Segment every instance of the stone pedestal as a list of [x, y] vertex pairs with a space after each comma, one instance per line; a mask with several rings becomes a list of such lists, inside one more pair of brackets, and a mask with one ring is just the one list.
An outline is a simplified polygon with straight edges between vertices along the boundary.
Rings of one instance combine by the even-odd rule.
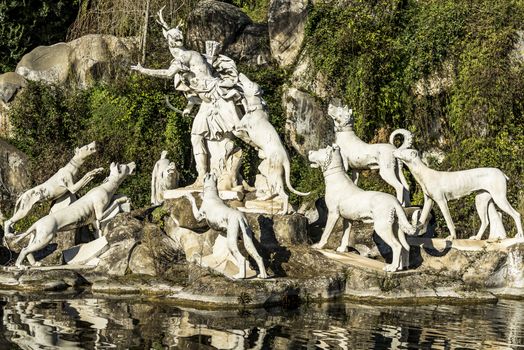
[[[203, 257], [200, 262], [200, 266], [210, 268], [219, 273], [231, 278], [239, 272], [236, 260], [231, 254], [227, 246], [227, 240], [223, 235], [218, 235], [213, 246], [213, 250], [212, 254]], [[246, 278], [251, 278], [256, 276], [256, 272], [249, 265], [246, 258]]]
[[283, 204], [277, 196], [273, 199], [269, 200], [246, 200], [243, 207], [236, 208], [239, 210], [248, 213], [268, 214], [273, 215], [277, 214], [281, 212], [283, 208]]
[[440, 251], [443, 251], [451, 249], [455, 249], [461, 251], [505, 251], [513, 247], [524, 244], [524, 238], [511, 238], [500, 240], [478, 240], [460, 239], [450, 240], [434, 238], [414, 237], [408, 237], [407, 238], [408, 243], [412, 246], [419, 246], [422, 248]]
[[309, 239], [307, 233], [307, 220], [302, 214], [272, 215], [253, 213], [246, 213], [249, 224], [253, 231], [256, 239], [259, 241], [262, 246], [270, 249], [276, 246], [284, 246], [300, 244], [309, 244]]
[[[164, 200], [173, 199], [183, 198], [186, 194], [199, 194], [203, 192], [201, 188], [186, 187], [184, 188], [179, 188], [171, 190], [165, 190], [163, 196]], [[239, 191], [229, 190], [223, 190], [218, 192], [221, 199], [226, 200], [242, 200], [244, 196], [243, 192]]]
[[95, 258], [96, 258], [107, 250], [109, 247], [106, 237], [101, 237], [88, 243], [81, 244], [68, 249], [63, 251], [64, 262], [69, 265], [80, 265], [88, 263], [92, 265], [98, 262]]

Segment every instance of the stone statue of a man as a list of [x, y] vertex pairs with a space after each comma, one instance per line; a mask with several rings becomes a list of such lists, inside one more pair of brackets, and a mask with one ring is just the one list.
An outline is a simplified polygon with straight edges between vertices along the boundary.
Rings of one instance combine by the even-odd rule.
[[[175, 89], [184, 92], [188, 103], [182, 114], [186, 115], [190, 113], [195, 104], [200, 104], [199, 110], [194, 119], [191, 134], [191, 141], [198, 177], [192, 187], [200, 187], [204, 176], [210, 169], [210, 159], [209, 141], [220, 141], [231, 138], [235, 126], [239, 119], [239, 115], [236, 105], [241, 99], [241, 95], [235, 87], [238, 81], [238, 74], [235, 63], [226, 56], [216, 55], [219, 45], [215, 42], [209, 45], [207, 55], [203, 55], [196, 51], [190, 50], [183, 46], [183, 34], [178, 26], [170, 29], [163, 19], [161, 9], [158, 14], [159, 22], [163, 28], [163, 34], [168, 41], [170, 52], [174, 57], [168, 69], [147, 69], [138, 64], [130, 68], [144, 74], [157, 77], [173, 78]], [[219, 147], [228, 149], [224, 152], [220, 152], [221, 159], [218, 163], [224, 164], [233, 151], [232, 140], [229, 145]]]

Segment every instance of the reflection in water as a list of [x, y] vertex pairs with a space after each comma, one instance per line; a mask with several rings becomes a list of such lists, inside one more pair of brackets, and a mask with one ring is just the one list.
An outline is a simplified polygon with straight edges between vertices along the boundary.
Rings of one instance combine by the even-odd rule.
[[297, 348], [318, 349], [460, 349], [464, 348], [481, 349], [507, 349], [524, 348], [524, 301], [501, 301], [497, 305], [437, 306], [371, 306], [348, 303], [334, 303], [304, 306], [295, 310], [285, 310], [281, 309], [236, 311], [232, 310], [210, 311], [183, 309], [170, 305], [143, 301], [85, 298], [33, 300], [16, 296], [5, 296], [2, 303], [2, 323], [0, 327], [0, 349], [234, 349], [293, 349]]

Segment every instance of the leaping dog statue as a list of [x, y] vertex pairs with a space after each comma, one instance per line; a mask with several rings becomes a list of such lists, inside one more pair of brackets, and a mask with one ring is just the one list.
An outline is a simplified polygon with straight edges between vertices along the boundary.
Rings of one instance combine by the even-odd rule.
[[30, 211], [34, 205], [40, 202], [51, 200], [56, 200], [68, 193], [74, 194], [89, 183], [95, 176], [103, 171], [103, 168], [98, 168], [90, 171], [83, 176], [79, 181], [75, 182], [74, 179], [78, 174], [80, 168], [89, 156], [93, 155], [97, 151], [95, 141], [89, 144], [75, 149], [75, 153], [72, 159], [63, 167], [56, 172], [53, 176], [43, 183], [23, 193], [18, 199], [15, 205], [14, 213], [11, 218], [4, 222], [4, 234], [7, 236], [12, 236], [11, 229], [14, 224], [24, 218]]
[[27, 246], [22, 249], [16, 261], [15, 265], [19, 268], [26, 257], [31, 265], [35, 265], [35, 259], [32, 253], [46, 247], [58, 232], [69, 230], [75, 228], [92, 223], [94, 223], [98, 236], [101, 232], [100, 221], [102, 220], [118, 206], [129, 199], [123, 197], [113, 200], [116, 191], [123, 180], [129, 175], [133, 173], [136, 166], [134, 162], [120, 165], [111, 162], [110, 169], [110, 173], [103, 184], [92, 189], [85, 195], [67, 207], [51, 213], [35, 222], [27, 231], [16, 239], [16, 243], [28, 235], [32, 236]]

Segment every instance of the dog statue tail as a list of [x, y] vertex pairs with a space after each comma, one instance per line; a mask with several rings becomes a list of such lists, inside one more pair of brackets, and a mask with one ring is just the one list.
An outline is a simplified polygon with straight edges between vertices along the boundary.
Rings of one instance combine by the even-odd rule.
[[398, 222], [400, 230], [410, 235], [414, 235], [416, 231], [416, 229], [409, 221], [401, 205], [397, 202], [394, 207], [398, 220]]
[[391, 133], [389, 140], [390, 144], [395, 145], [394, 142], [395, 138], [399, 135], [403, 136], [403, 141], [401, 145], [397, 148], [400, 149], [410, 148], [412, 144], [413, 138], [413, 136], [411, 132], [405, 129], [399, 128], [401, 129], [397, 129]]
[[295, 194], [301, 196], [306, 196], [310, 194], [312, 192], [306, 192], [306, 193], [295, 190], [292, 186], [290, 180], [290, 164], [288, 156], [283, 162], [284, 174], [286, 184], [289, 190]]
[[14, 213], [15, 213], [20, 210], [22, 206], [29, 206], [31, 209], [40, 199], [41, 201], [41, 196], [33, 195], [28, 194], [31, 192], [36, 193], [36, 189], [31, 189], [31, 190], [24, 192], [17, 200], [15, 204]]
[[[413, 139], [413, 136], [411, 132], [405, 129], [395, 129], [390, 136], [389, 140], [390, 144], [395, 145], [394, 142], [395, 138], [400, 134], [403, 138], [403, 142], [397, 149], [406, 149], [411, 147]], [[409, 207], [410, 203], [409, 186], [405, 178], [402, 170], [404, 165], [400, 159], [396, 159], [397, 163], [397, 173], [398, 177], [404, 188], [404, 199], [402, 204]]]
[[400, 243], [407, 253], [405, 261], [403, 258], [401, 269], [408, 268], [409, 266], [409, 256], [410, 246], [406, 239], [406, 234], [413, 235], [416, 233], [416, 228], [412, 225], [410, 223], [400, 203], [395, 203], [395, 209], [398, 220], [398, 225], [399, 227], [397, 236]]

